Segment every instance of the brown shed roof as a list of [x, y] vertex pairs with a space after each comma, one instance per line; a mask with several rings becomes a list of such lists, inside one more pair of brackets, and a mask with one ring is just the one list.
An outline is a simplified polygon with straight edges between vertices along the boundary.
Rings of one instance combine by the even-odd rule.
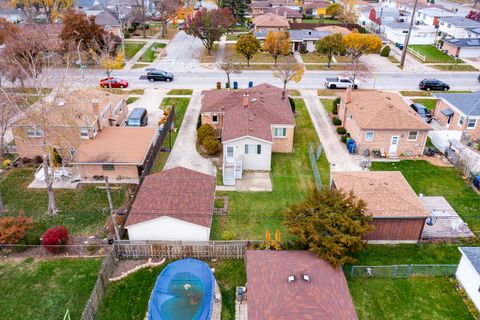
[[182, 167], [177, 167], [146, 176], [142, 184], [130, 211], [126, 225], [128, 227], [139, 223], [158, 218], [163, 216], [167, 216], [210, 228], [212, 220], [214, 199], [215, 197], [215, 177]]
[[287, 19], [282, 16], [274, 14], [275, 13], [265, 13], [267, 14], [260, 15], [253, 18], [253, 24], [257, 27], [290, 27], [290, 25]]
[[139, 165], [143, 164], [145, 158], [151, 146], [156, 133], [156, 128], [149, 128], [145, 127], [141, 128], [125, 127], [105, 127], [99, 132], [94, 139], [85, 140], [78, 149], [73, 160], [73, 164], [86, 164], [90, 163], [101, 164], [135, 164]]
[[[311, 320], [353, 320], [357, 317], [344, 274], [341, 268], [335, 269], [327, 262], [316, 257], [313, 253], [306, 251], [250, 251], [246, 251], [247, 277], [248, 320], [290, 320], [294, 319]], [[296, 279], [289, 284], [287, 278], [292, 274]], [[309, 275], [309, 282], [302, 279], [303, 275]]]
[[348, 193], [352, 191], [357, 198], [363, 200], [367, 206], [367, 213], [375, 217], [413, 217], [417, 218], [426, 217], [429, 215], [427, 211], [416, 194], [400, 171], [363, 171], [361, 172], [333, 172], [332, 177], [335, 184], [336, 188]]
[[[366, 90], [364, 91], [355, 91], [351, 93], [351, 102], [346, 103], [347, 113], [351, 113], [355, 121], [361, 129], [371, 129], [386, 130], [390, 129], [409, 130], [430, 130], [431, 126], [426, 123], [423, 119], [418, 116], [400, 96], [400, 94], [374, 90]], [[343, 94], [341, 99], [345, 99], [345, 94]]]

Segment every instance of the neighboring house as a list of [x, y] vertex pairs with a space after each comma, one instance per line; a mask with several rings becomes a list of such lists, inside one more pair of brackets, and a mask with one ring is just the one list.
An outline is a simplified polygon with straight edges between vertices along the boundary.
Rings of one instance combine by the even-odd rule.
[[426, 218], [430, 215], [427, 210], [400, 171], [363, 171], [361, 172], [336, 172], [332, 173], [332, 184], [331, 188], [340, 190], [345, 193], [353, 192], [356, 197], [364, 201], [366, 205], [366, 210], [365, 214], [373, 218], [372, 224], [375, 228], [374, 231], [364, 236], [364, 240], [385, 241], [413, 241], [415, 242], [420, 241]]
[[26, 18], [24, 14], [21, 9], [15, 8], [0, 8], [0, 18], [3, 18], [10, 22], [17, 23], [24, 22]]
[[122, 24], [117, 13], [113, 9], [103, 8], [100, 12], [96, 14], [91, 14], [95, 16], [95, 23], [102, 26], [107, 30], [111, 31], [113, 35], [123, 38]]
[[302, 21], [302, 15], [298, 10], [292, 9], [288, 7], [282, 7], [284, 6], [280, 7], [266, 9], [264, 13], [272, 13], [285, 18], [290, 22], [293, 23], [301, 23]]
[[[435, 27], [421, 24], [421, 25], [413, 25], [409, 41], [409, 44], [416, 45], [421, 45], [434, 44], [437, 38], [437, 30]], [[394, 43], [398, 43], [403, 45], [405, 42], [405, 37], [407, 36], [409, 28], [409, 23], [403, 22], [392, 22], [384, 25], [384, 33], [386, 38], [390, 41]]]
[[[97, 133], [106, 127], [122, 125], [128, 114], [128, 109], [125, 96], [113, 94], [97, 89], [82, 89], [76, 91], [70, 92], [57, 99], [57, 105], [50, 108], [49, 118], [52, 128], [50, 135], [55, 142], [56, 147], [59, 152], [64, 158], [74, 154], [76, 150], [83, 141], [90, 139], [95, 139]], [[25, 157], [32, 158], [38, 155], [44, 155], [42, 143], [43, 141], [43, 133], [38, 122], [37, 112], [38, 108], [34, 104], [30, 109], [26, 110], [23, 118], [15, 122], [12, 126], [12, 131], [17, 151], [21, 157]]]
[[338, 116], [346, 130], [350, 133], [351, 138], [355, 140], [357, 148], [359, 154], [364, 154], [366, 151], [379, 150], [388, 157], [396, 157], [401, 154], [408, 155], [422, 155], [424, 150], [428, 132], [432, 128], [423, 119], [416, 114], [402, 98], [399, 94], [380, 91], [358, 91], [352, 92], [347, 88], [347, 93], [341, 97], [341, 101], [338, 112]]
[[461, 286], [462, 286], [470, 299], [474, 304], [478, 311], [480, 308], [480, 247], [460, 247], [459, 249], [462, 255], [456, 273], [456, 277]]
[[480, 92], [476, 92], [472, 93], [461, 93], [457, 94], [439, 93], [434, 94], [435, 97], [439, 98], [435, 109], [433, 112], [433, 117], [439, 122], [443, 129], [463, 131], [470, 139], [480, 139]]
[[140, 188], [127, 218], [126, 226], [130, 240], [174, 240], [197, 241], [208, 241], [210, 237], [210, 230], [212, 222], [216, 186], [215, 177], [182, 167], [175, 167], [158, 173], [147, 175]]
[[132, 180], [132, 182], [138, 182], [139, 177], [142, 173], [152, 146], [155, 142], [157, 135], [157, 129], [144, 127], [106, 127], [99, 132], [94, 139], [90, 139], [83, 142], [77, 150], [70, 164], [75, 165], [77, 168], [81, 178], [87, 180], [95, 180], [95, 177], [102, 176], [106, 176], [113, 180]]
[[480, 38], [444, 38], [441, 48], [444, 52], [452, 56], [460, 58], [480, 58]]
[[272, 7], [285, 7], [298, 8], [297, 5], [297, 1], [293, 0], [270, 0]]
[[469, 28], [465, 29], [467, 30], [466, 37], [469, 38], [480, 38], [480, 27], [475, 27], [477, 28]]
[[[333, 33], [327, 31], [323, 31], [309, 30], [306, 29], [302, 30], [289, 30], [290, 39], [292, 44], [292, 52], [302, 51], [302, 48], [308, 52], [312, 52], [316, 51], [315, 46], [316, 41], [325, 37]], [[264, 42], [269, 32], [262, 31], [264, 32], [256, 32], [255, 36], [260, 42]]]
[[311, 15], [314, 17], [319, 18], [323, 17], [327, 15], [327, 7], [332, 3], [325, 1], [310, 1], [312, 2], [307, 2], [303, 5], [303, 9], [306, 15]]
[[426, 7], [420, 9], [416, 12], [415, 21], [418, 22], [422, 23], [429, 26], [433, 26], [438, 28], [440, 23], [439, 19], [441, 18], [448, 17], [459, 16], [458, 14], [434, 7]]
[[[204, 91], [201, 110], [201, 124], [209, 124], [213, 126], [221, 140], [223, 147], [223, 164], [224, 184], [230, 183], [234, 185], [235, 179], [241, 179], [242, 170], [250, 170], [269, 171], [271, 167], [271, 152], [288, 153], [292, 152], [295, 122], [291, 106], [288, 98], [282, 89], [268, 84], [263, 84], [244, 90], [227, 91], [215, 90]], [[232, 176], [232, 169], [235, 173], [235, 177]]]
[[291, 27], [288, 21], [285, 17], [277, 15], [273, 13], [267, 13], [265, 14], [259, 15], [253, 18], [254, 31], [256, 32], [265, 31], [263, 32], [276, 31], [286, 31]]
[[400, 21], [400, 12], [398, 9], [385, 7], [385, 8], [372, 7], [369, 12], [370, 28], [373, 31], [384, 32], [384, 25], [388, 23], [392, 23]]
[[345, 276], [341, 268], [334, 268], [327, 262], [319, 258], [312, 252], [295, 250], [280, 251], [260, 250], [246, 250], [246, 259], [247, 293], [246, 291], [248, 319], [253, 320], [275, 319], [282, 320], [300, 319], [331, 320], [353, 320], [358, 319]]
[[443, 17], [439, 18], [439, 31], [442, 35], [454, 38], [467, 38], [469, 30], [480, 28], [480, 22], [463, 17], [452, 16], [454, 17]]
[[259, 1], [257, 2], [251, 2], [253, 3], [249, 4], [250, 10], [253, 16], [254, 16], [266, 13], [271, 9], [271, 3], [268, 1]]

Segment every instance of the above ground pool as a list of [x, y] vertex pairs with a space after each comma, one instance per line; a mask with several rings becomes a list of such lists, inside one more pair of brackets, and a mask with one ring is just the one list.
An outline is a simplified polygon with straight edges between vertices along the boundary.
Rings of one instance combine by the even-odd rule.
[[212, 307], [214, 295], [214, 277], [208, 264], [199, 260], [189, 258], [170, 263], [159, 275], [155, 284], [149, 304], [148, 311], [148, 320], [188, 320], [192, 319], [199, 320], [206, 320], [211, 318]]

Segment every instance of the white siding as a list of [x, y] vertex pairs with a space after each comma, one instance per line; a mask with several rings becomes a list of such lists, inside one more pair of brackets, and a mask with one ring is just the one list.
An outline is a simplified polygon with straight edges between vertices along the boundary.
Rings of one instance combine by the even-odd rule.
[[468, 295], [475, 305], [478, 310], [480, 310], [480, 294], [479, 290], [480, 286], [480, 276], [468, 259], [462, 254], [462, 257], [458, 266], [456, 274], [457, 279], [465, 290]]
[[130, 240], [174, 240], [197, 241], [208, 241], [210, 237], [210, 228], [188, 222], [170, 217], [165, 216], [159, 218], [133, 225], [127, 227]]
[[[243, 170], [254, 170], [269, 171], [271, 168], [271, 162], [272, 144], [264, 141], [249, 137], [245, 137], [237, 140], [231, 141], [227, 141], [223, 143], [224, 155], [226, 154], [226, 145], [233, 145], [235, 148], [235, 160], [243, 160]], [[245, 144], [250, 144], [261, 145], [261, 154], [259, 155], [256, 154], [252, 155], [245, 155]]]

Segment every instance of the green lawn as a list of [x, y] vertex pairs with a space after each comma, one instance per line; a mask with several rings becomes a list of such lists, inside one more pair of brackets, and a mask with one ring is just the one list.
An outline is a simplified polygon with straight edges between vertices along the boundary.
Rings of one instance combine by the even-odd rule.
[[453, 64], [449, 65], [429, 65], [429, 66], [442, 71], [449, 71], [468, 72], [476, 72], [479, 70], [478, 69], [468, 64], [458, 64], [454, 65]]
[[[451, 63], [455, 61], [456, 60], [452, 57], [437, 49], [435, 46], [431, 45], [410, 45], [409, 47], [418, 52], [426, 57], [425, 63]], [[458, 59], [458, 62], [460, 63], [464, 62], [460, 59]]]
[[[27, 186], [33, 181], [35, 169], [31, 168], [23, 168], [10, 171], [7, 175], [0, 183], [0, 189], [2, 197], [8, 211], [7, 215], [17, 215], [20, 211], [33, 219], [36, 232], [40, 235], [50, 227], [60, 225], [64, 225], [70, 233], [83, 234], [91, 234], [103, 226], [106, 220], [109, 216], [109, 206], [106, 191], [103, 189], [99, 189], [94, 185], [83, 185], [74, 190], [63, 189], [54, 191], [56, 200], [56, 204], [60, 211], [53, 217], [48, 216], [47, 211], [48, 202], [47, 191], [42, 189], [27, 189]], [[131, 187], [112, 185], [112, 196], [115, 207], [119, 207], [124, 203], [127, 190]]]
[[67, 259], [35, 260], [29, 258], [23, 261], [1, 260], [0, 265], [0, 292], [2, 292], [2, 299], [0, 299], [1, 319], [62, 319], [68, 309], [72, 319], [80, 319], [82, 312], [94, 286], [100, 266], [100, 261], [95, 259]]
[[[160, 108], [169, 107], [167, 106], [175, 105], [176, 115], [174, 121], [176, 130], [171, 132], [171, 136], [172, 148], [174, 144], [180, 128], [182, 124], [184, 116], [191, 98], [181, 98], [167, 97], [163, 99]], [[162, 171], [170, 153], [164, 152], [159, 152], [156, 158], [152, 168], [151, 173], [159, 172]], [[170, 140], [168, 135], [164, 142], [164, 147], [170, 147]]]
[[291, 96], [301, 96], [301, 94], [298, 90], [294, 89], [289, 89], [288, 91], [288, 95]]
[[138, 62], [147, 62], [149, 63], [154, 62], [157, 56], [157, 49], [162, 48], [163, 48], [167, 45], [163, 43], [153, 43], [145, 52], [139, 59]]
[[349, 287], [359, 319], [367, 319], [371, 320], [382, 319], [420, 319], [428, 320], [433, 319], [440, 320], [453, 319], [457, 320], [464, 319], [473, 319], [461, 297], [456, 291], [455, 286], [455, 282], [446, 277], [432, 277], [426, 278], [421, 277], [417, 278], [402, 278], [398, 279], [382, 278], [356, 278], [347, 280]]
[[328, 113], [331, 113], [333, 109], [333, 105], [334, 99], [320, 99], [320, 100], [323, 105], [325, 109]]
[[301, 54], [301, 57], [304, 63], [328, 63], [328, 59], [326, 56], [318, 54], [319, 53], [307, 53], [305, 54]]
[[166, 94], [169, 95], [192, 95], [193, 91], [192, 89], [172, 89]]
[[125, 42], [125, 59], [130, 60], [138, 51], [144, 47], [145, 43], [146, 42]]
[[417, 194], [421, 193], [427, 196], [444, 196], [450, 204], [469, 226], [474, 233], [480, 232], [480, 196], [473, 191], [458, 174], [455, 168], [447, 167], [441, 167], [435, 166], [426, 161], [405, 160], [405, 161], [390, 163], [382, 163], [376, 162], [372, 163], [372, 170], [400, 170]]
[[131, 104], [138, 100], [140, 98], [138, 97], [129, 97], [126, 102], [128, 103], [126, 104]]
[[[231, 55], [233, 60], [234, 61], [240, 63], [247, 63], [247, 61], [245, 57], [235, 51], [235, 44], [226, 44], [225, 47], [225, 56], [227, 56]], [[252, 63], [274, 63], [274, 59], [271, 54], [264, 52], [259, 52], [253, 56], [250, 61]], [[281, 57], [278, 58], [281, 59]]]
[[[297, 115], [295, 119], [296, 125], [294, 139], [294, 152], [287, 154], [272, 153], [272, 169], [271, 174], [273, 186], [273, 192], [217, 192], [217, 195], [229, 195], [229, 211], [227, 217], [214, 216], [211, 235], [211, 239], [220, 239], [223, 231], [233, 231], [238, 239], [263, 239], [267, 228], [273, 233], [277, 229], [282, 231], [283, 238], [288, 238], [283, 226], [283, 212], [292, 204], [302, 200], [314, 185], [314, 178], [308, 155], [309, 142], [319, 143], [318, 137], [302, 99], [295, 99]], [[318, 162], [320, 174], [324, 185], [328, 184], [329, 178], [329, 165], [324, 153]]]
[[423, 104], [426, 108], [430, 110], [434, 110], [436, 106], [437, 99], [413, 99], [413, 103], [414, 102]]
[[419, 91], [413, 90], [411, 91], [399, 91], [399, 93], [403, 96], [432, 96], [432, 94], [430, 92], [426, 91]]
[[[100, 306], [97, 319], [135, 320], [143, 320], [145, 316], [148, 306], [148, 302], [157, 277], [167, 264], [151, 269], [143, 269], [117, 282], [111, 283], [107, 289], [103, 302]], [[211, 267], [215, 268], [214, 275], [222, 292], [222, 319], [225, 320], [235, 319], [235, 287], [245, 285], [246, 281], [245, 268], [243, 260], [221, 260], [214, 262], [208, 262]]]

